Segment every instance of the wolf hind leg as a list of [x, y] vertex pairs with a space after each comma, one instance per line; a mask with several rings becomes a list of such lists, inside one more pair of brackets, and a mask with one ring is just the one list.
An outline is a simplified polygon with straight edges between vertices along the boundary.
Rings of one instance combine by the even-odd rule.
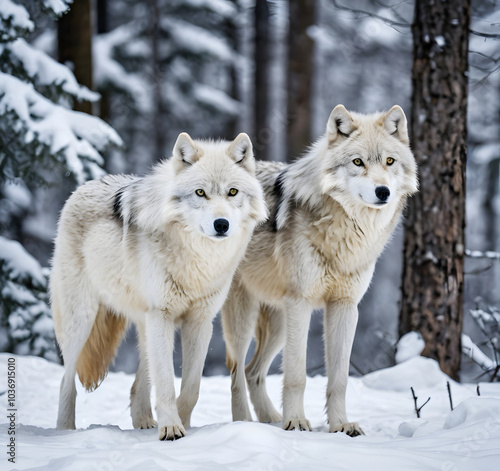
[[157, 424], [152, 415], [151, 402], [151, 384], [149, 378], [148, 366], [146, 350], [146, 338], [144, 321], [136, 324], [138, 338], [139, 358], [139, 363], [135, 379], [130, 392], [130, 405], [133, 427], [137, 429], [147, 429], [156, 427]]
[[97, 314], [98, 306], [97, 302], [88, 301], [82, 302], [78, 308], [72, 308], [69, 306], [61, 306], [56, 300], [55, 292], [52, 292], [52, 308], [55, 321], [56, 332], [64, 363], [65, 368], [65, 372], [61, 381], [57, 422], [57, 429], [75, 429], [75, 412], [76, 394], [75, 377], [77, 370], [77, 365], [80, 354], [89, 336]]
[[282, 421], [282, 416], [274, 407], [266, 391], [266, 377], [271, 363], [277, 354], [283, 347], [285, 339], [285, 331], [284, 314], [279, 309], [273, 308], [265, 304], [261, 304], [259, 317], [257, 322], [255, 340], [256, 338], [256, 350], [254, 355], [246, 368], [246, 375], [250, 396], [256, 412], [259, 422], [274, 423]]
[[231, 374], [232, 411], [233, 421], [251, 421], [252, 417], [248, 402], [245, 375], [245, 365], [246, 355], [251, 342], [258, 314], [258, 301], [253, 298], [239, 280], [235, 277], [227, 299], [221, 310], [221, 314], [224, 337], [226, 345], [226, 364]]

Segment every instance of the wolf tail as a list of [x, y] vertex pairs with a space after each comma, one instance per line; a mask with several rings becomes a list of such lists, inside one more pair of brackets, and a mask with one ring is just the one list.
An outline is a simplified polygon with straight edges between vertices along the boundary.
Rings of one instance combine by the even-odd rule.
[[90, 334], [79, 356], [76, 368], [80, 381], [87, 391], [93, 391], [98, 387], [107, 375], [109, 365], [113, 361], [117, 349], [127, 329], [128, 325], [126, 318], [118, 315], [102, 306], [100, 306]]

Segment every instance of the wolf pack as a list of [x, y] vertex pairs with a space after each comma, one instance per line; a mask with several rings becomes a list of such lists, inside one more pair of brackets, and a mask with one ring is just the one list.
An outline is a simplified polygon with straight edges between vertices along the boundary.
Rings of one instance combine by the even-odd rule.
[[[340, 104], [332, 110], [323, 135], [296, 160], [288, 164], [255, 160], [251, 139], [243, 132], [232, 141], [192, 139], [187, 133], [179, 134], [170, 157], [159, 163], [145, 176], [109, 175], [82, 185], [69, 198], [60, 215], [50, 278], [50, 292], [55, 331], [66, 370], [61, 381], [57, 428], [75, 429], [76, 374], [87, 391], [95, 390], [101, 383], [131, 322], [137, 327], [139, 364], [130, 395], [130, 411], [134, 428], [158, 428], [159, 440], [175, 440], [185, 436], [197, 400], [214, 318], [220, 311], [226, 348], [226, 363], [231, 376], [232, 417], [236, 421], [252, 421], [249, 396], [259, 422], [280, 423], [285, 430], [312, 431], [304, 406], [308, 333], [312, 310], [323, 309], [325, 368], [327, 376], [326, 413], [330, 432], [343, 432], [353, 437], [364, 433], [358, 422], [349, 422], [346, 411], [346, 391], [351, 351], [358, 318], [358, 305], [371, 281], [377, 260], [401, 219], [408, 198], [418, 190], [417, 165], [410, 149], [406, 116], [398, 105], [388, 111], [366, 115], [349, 111]], [[271, 362], [282, 351], [283, 386], [281, 411], [276, 409], [266, 391], [266, 378]], [[182, 382], [177, 398], [174, 384], [173, 349], [177, 329], [182, 342]], [[246, 360], [251, 341], [255, 338], [255, 352], [247, 365]], [[155, 416], [151, 404], [151, 387], [155, 388]]]

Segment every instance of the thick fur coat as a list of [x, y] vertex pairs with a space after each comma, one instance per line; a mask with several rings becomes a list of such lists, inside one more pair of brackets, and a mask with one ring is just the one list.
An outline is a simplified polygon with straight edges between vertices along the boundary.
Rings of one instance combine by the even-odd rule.
[[280, 422], [282, 417], [269, 400], [265, 386], [265, 377], [275, 355], [283, 348], [283, 428], [288, 429], [311, 430], [304, 411], [303, 399], [306, 380], [306, 348], [311, 312], [319, 307], [324, 309], [325, 362], [328, 379], [326, 409], [331, 432], [343, 431], [353, 436], [363, 432], [358, 424], [347, 420], [345, 401], [350, 355], [358, 317], [357, 305], [369, 286], [376, 261], [399, 221], [408, 196], [417, 191], [417, 169], [409, 144], [406, 119], [401, 107], [395, 106], [389, 112], [370, 115], [350, 113], [341, 104], [331, 112], [326, 132], [303, 157], [289, 165], [262, 162], [257, 164], [257, 175], [265, 190], [266, 201], [272, 217], [256, 231], [235, 277], [227, 300], [222, 309], [222, 318], [227, 350], [227, 362], [232, 378], [232, 408], [234, 420], [252, 420], [246, 394], [245, 358], [253, 333], [257, 344], [256, 351], [246, 370], [246, 377], [251, 398], [259, 420], [263, 422]]
[[[131, 392], [131, 414], [134, 428], [149, 428], [155, 426], [150, 405], [150, 379], [156, 390], [156, 410], [160, 440], [183, 437], [198, 397], [201, 374], [212, 330], [212, 321], [225, 299], [234, 273], [243, 256], [255, 226], [268, 217], [262, 189], [255, 176], [255, 163], [250, 140], [246, 134], [241, 134], [232, 142], [194, 141], [184, 132], [178, 138], [171, 158], [157, 165], [151, 173], [142, 178], [131, 176], [109, 176], [87, 183], [74, 192], [63, 209], [58, 227], [50, 286], [55, 330], [65, 363], [65, 374], [62, 380], [57, 424], [59, 428], [75, 428], [75, 372], [88, 390], [95, 389], [104, 378], [129, 321], [134, 322], [138, 330], [140, 363]], [[177, 327], [181, 328], [183, 356], [182, 391], [176, 401], [174, 386], [173, 357], [174, 334]]]

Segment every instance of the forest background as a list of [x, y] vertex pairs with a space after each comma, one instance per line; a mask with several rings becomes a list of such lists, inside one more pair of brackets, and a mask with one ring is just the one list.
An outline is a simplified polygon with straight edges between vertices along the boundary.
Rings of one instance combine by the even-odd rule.
[[[415, 34], [419, 11], [414, 1], [352, 1], [152, 0], [144, 3], [127, 0], [64, 0], [22, 1], [0, 0], [1, 37], [0, 42], [0, 278], [1, 300], [0, 351], [39, 355], [59, 362], [46, 290], [53, 240], [60, 208], [75, 186], [104, 172], [143, 174], [158, 160], [169, 156], [178, 132], [187, 131], [195, 138], [233, 138], [240, 130], [250, 133], [258, 159], [293, 161], [323, 132], [330, 112], [338, 102], [358, 112], [373, 112], [401, 104], [415, 132], [415, 91], [419, 86], [415, 71]], [[499, 219], [500, 107], [499, 48], [500, 10], [495, 0], [447, 3], [470, 7], [470, 23], [448, 24], [467, 37], [466, 71], [467, 101], [459, 108], [466, 117], [467, 158], [461, 156], [466, 169], [465, 277], [461, 290], [464, 314], [454, 355], [464, 352], [460, 372], [462, 378], [476, 378], [484, 368], [494, 378], [500, 340], [500, 224]], [[394, 364], [395, 347], [401, 333], [404, 236], [401, 226], [381, 257], [370, 289], [360, 305], [360, 318], [352, 358], [352, 374], [362, 374]], [[315, 315], [311, 326], [308, 354], [308, 374], [324, 373], [321, 316]], [[217, 318], [204, 374], [226, 374], [224, 345]], [[137, 366], [133, 328], [118, 353], [114, 368], [132, 373]], [[465, 332], [493, 362], [470, 360], [470, 343], [460, 344]], [[431, 37], [434, 54], [456, 47], [445, 34]], [[434, 182], [430, 189], [420, 177], [423, 188], [439, 195], [448, 178], [443, 170], [441, 182]], [[96, 116], [86, 118], [70, 109]], [[275, 373], [279, 367], [278, 358], [271, 368]], [[430, 260], [439, 254], [425, 252]]]

